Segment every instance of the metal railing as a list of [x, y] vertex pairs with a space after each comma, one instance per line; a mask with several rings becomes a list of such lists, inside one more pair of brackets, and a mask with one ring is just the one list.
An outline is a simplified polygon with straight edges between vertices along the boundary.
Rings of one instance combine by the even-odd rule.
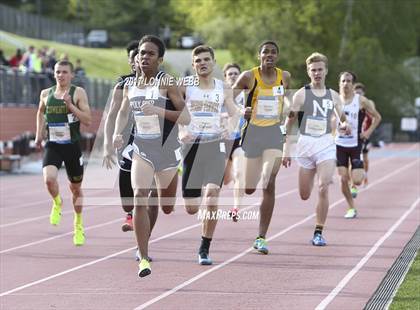
[[50, 18], [39, 16], [35, 14], [27, 13], [5, 5], [0, 4], [0, 29], [20, 35], [36, 38], [70, 43], [73, 44], [80, 44], [79, 40], [74, 40], [74, 34], [84, 34], [84, 28], [80, 25], [68, 22], [65, 22]]
[[[37, 106], [39, 103], [39, 97], [41, 90], [50, 87], [55, 83], [53, 75], [31, 73], [33, 72], [23, 72], [6, 67], [0, 67], [0, 103], [5, 104], [20, 104]], [[88, 97], [90, 106], [99, 109], [104, 109], [113, 86], [113, 82], [105, 80], [83, 77], [77, 77], [71, 82], [74, 84], [82, 87], [86, 90]]]

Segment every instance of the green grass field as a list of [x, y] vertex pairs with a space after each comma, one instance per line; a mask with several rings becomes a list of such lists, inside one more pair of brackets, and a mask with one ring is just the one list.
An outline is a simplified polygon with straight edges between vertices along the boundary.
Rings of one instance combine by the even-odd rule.
[[417, 255], [411, 267], [392, 302], [389, 308], [391, 310], [416, 310], [420, 309], [420, 259], [418, 255]]
[[[108, 79], [114, 79], [123, 72], [126, 72], [128, 68], [125, 49], [121, 48], [102, 49], [88, 48], [48, 41], [29, 38], [15, 35], [10, 33], [5, 34], [20, 42], [27, 47], [32, 44], [36, 49], [45, 46], [56, 49], [56, 58], [65, 53], [69, 54], [69, 59], [74, 63], [76, 59], [80, 58], [88, 76], [97, 78]], [[0, 46], [4, 51], [7, 58], [8, 58], [14, 54], [16, 50], [16, 46], [7, 43], [3, 40]]]
[[[125, 49], [121, 47], [119, 48], [89, 48], [36, 39], [19, 36], [8, 32], [0, 31], [0, 35], [6, 36], [12, 39], [16, 43], [23, 45], [25, 48], [32, 44], [36, 48], [47, 46], [56, 50], [56, 57], [59, 57], [66, 52], [73, 63], [79, 58], [80, 58], [88, 76], [98, 78], [110, 80], [114, 80], [123, 73], [128, 72], [128, 67]], [[8, 60], [15, 53], [17, 46], [2, 39], [0, 45], [0, 49], [3, 49], [5, 55]], [[216, 56], [217, 62], [222, 67], [224, 63], [232, 61], [231, 60], [230, 52], [226, 50], [216, 50]], [[171, 73], [171, 64], [165, 63], [165, 68]]]

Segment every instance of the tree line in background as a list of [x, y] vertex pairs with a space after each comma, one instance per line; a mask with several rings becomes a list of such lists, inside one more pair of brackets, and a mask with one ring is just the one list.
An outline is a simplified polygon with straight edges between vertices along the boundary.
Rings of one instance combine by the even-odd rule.
[[256, 54], [257, 45], [268, 38], [277, 41], [280, 47], [280, 57], [279, 66], [291, 72], [293, 79], [293, 87], [298, 88], [308, 81], [306, 73], [305, 60], [308, 55], [315, 51], [327, 54], [329, 61], [328, 86], [338, 89], [338, 73], [344, 70], [350, 70], [356, 73], [360, 81], [367, 85], [367, 96], [375, 101], [385, 120], [393, 122], [395, 128], [399, 128], [399, 117], [404, 116], [411, 116], [415, 113], [414, 98], [420, 96], [419, 84], [420, 78], [419, 43], [420, 24], [416, 21], [420, 13], [420, 2], [416, 0], [292, 0], [288, 1], [268, 0], [140, 0], [28, 0], [24, 1], [0, 0], [3, 3], [35, 13], [40, 10], [43, 15], [81, 23], [88, 29], [98, 28], [108, 30], [114, 44], [124, 45], [129, 39], [138, 38], [147, 33], [159, 34], [160, 29], [169, 25], [172, 31], [173, 41], [182, 34], [198, 33], [211, 47], [230, 49], [234, 60], [244, 68], [249, 68], [257, 64]]
[[414, 99], [420, 96], [420, 80], [419, 41], [420, 25], [417, 18], [420, 14], [420, 2], [413, 0], [394, 1], [390, 0], [380, 1], [334, 0], [316, 1], [301, 0], [287, 1], [267, 0], [263, 1], [247, 0], [234, 1], [220, 0], [187, 0], [179, 1], [173, 0], [178, 4], [176, 8], [186, 17], [187, 24], [200, 33], [215, 47], [227, 48], [231, 51], [233, 58], [245, 68], [257, 65], [256, 50], [260, 42], [266, 39], [276, 40], [281, 48], [279, 66], [291, 72], [293, 81], [292, 87], [299, 88], [307, 81], [305, 58], [315, 51], [323, 53], [329, 57], [329, 73], [327, 79], [327, 85], [334, 89], [338, 89], [338, 73], [344, 70], [354, 71], [367, 88], [367, 96], [375, 101], [384, 117], [384, 121], [392, 121], [395, 129], [399, 129], [399, 117], [404, 116], [415, 116]]

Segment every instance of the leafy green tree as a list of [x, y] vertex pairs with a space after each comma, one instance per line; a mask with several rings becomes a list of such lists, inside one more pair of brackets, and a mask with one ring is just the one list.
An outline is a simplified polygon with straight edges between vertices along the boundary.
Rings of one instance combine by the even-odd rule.
[[186, 22], [204, 37], [211, 46], [218, 48], [227, 48], [232, 52], [233, 58], [245, 68], [257, 65], [256, 52], [257, 47], [262, 40], [273, 39], [278, 42], [280, 49], [279, 67], [291, 71], [293, 80], [292, 87], [299, 87], [308, 81], [305, 63], [306, 57], [315, 51], [323, 53], [329, 57], [329, 72], [327, 83], [330, 87], [338, 89], [338, 72], [349, 70], [356, 72], [360, 81], [366, 84], [369, 98], [374, 99], [384, 117], [384, 121], [393, 122], [395, 128], [399, 128], [399, 118], [408, 111], [412, 111], [415, 97], [420, 95], [413, 72], [419, 71], [409, 69], [403, 63], [418, 52], [420, 27], [417, 21], [420, 11], [419, 1], [410, 0], [401, 1], [393, 0], [380, 1], [332, 0], [263, 1], [245, 0], [231, 1], [223, 0], [173, 0], [177, 5], [178, 14], [187, 15]]

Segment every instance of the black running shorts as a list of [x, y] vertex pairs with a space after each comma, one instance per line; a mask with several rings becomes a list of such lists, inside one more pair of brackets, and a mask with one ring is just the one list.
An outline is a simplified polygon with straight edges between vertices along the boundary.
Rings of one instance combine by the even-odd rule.
[[192, 198], [201, 197], [201, 193], [202, 187], [210, 183], [222, 186], [225, 167], [226, 146], [223, 141], [215, 141], [206, 143], [184, 144], [182, 147], [183, 166], [182, 185], [183, 198]]
[[51, 165], [56, 166], [59, 170], [61, 167], [63, 162], [64, 162], [68, 178], [71, 183], [78, 183], [82, 182], [83, 176], [83, 160], [80, 145], [78, 142], [66, 144], [60, 144], [53, 142], [47, 142], [45, 146], [45, 150], [43, 160], [43, 167]]

